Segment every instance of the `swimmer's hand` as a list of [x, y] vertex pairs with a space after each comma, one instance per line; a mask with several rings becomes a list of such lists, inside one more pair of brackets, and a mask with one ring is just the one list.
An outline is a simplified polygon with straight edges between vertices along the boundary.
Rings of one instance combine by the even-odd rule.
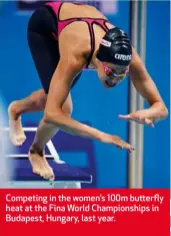
[[154, 122], [153, 118], [150, 117], [150, 114], [149, 109], [143, 109], [145, 110], [141, 110], [125, 115], [119, 115], [119, 118], [124, 120], [133, 121], [134, 121], [140, 124], [145, 124], [153, 128], [154, 128], [154, 123], [152, 122]]
[[130, 153], [135, 150], [135, 148], [131, 146], [131, 145], [124, 141], [118, 136], [108, 135], [110, 134], [106, 134], [105, 133], [104, 138], [102, 141], [105, 143], [108, 143], [113, 145], [120, 149], [125, 149]]

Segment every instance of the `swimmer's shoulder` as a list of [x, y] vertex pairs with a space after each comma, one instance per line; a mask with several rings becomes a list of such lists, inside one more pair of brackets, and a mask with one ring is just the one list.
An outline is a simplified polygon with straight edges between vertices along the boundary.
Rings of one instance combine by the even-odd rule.
[[88, 55], [91, 50], [91, 47], [89, 30], [88, 25], [84, 22], [74, 22], [66, 27], [66, 29], [64, 29], [62, 34], [60, 34], [59, 41], [59, 43], [60, 49], [66, 52], [71, 51], [69, 52], [74, 51], [78, 54], [86, 55], [87, 53]]
[[[97, 18], [106, 19], [107, 21], [107, 17], [102, 14], [96, 7], [86, 4], [77, 4], [69, 2], [64, 2], [61, 10], [60, 14], [62, 18], [72, 18], [76, 17], [83, 18], [81, 17], [93, 18]], [[71, 10], [72, 8], [72, 12]]]

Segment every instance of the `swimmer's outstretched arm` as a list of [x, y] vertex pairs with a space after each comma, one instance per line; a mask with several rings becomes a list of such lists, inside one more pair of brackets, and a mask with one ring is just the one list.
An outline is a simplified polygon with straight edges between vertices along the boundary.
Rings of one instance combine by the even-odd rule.
[[65, 114], [62, 109], [63, 104], [69, 93], [72, 82], [75, 77], [80, 71], [82, 69], [85, 62], [82, 60], [75, 57], [68, 56], [66, 57], [62, 56], [60, 61], [56, 70], [52, 78], [46, 106], [45, 110], [44, 119], [45, 123], [50, 123], [55, 125], [66, 132], [77, 135], [98, 140], [102, 142], [112, 144], [122, 149], [126, 149], [130, 152], [135, 149], [132, 146], [120, 139], [120, 137], [107, 134], [89, 126], [81, 123], [73, 119]]
[[146, 69], [144, 64], [134, 48], [133, 47], [133, 52], [132, 61], [130, 65], [130, 68], [129, 75], [136, 89], [148, 103], [149, 104], [149, 108], [132, 113], [125, 116], [120, 115], [120, 118], [128, 120], [133, 120], [138, 122], [139, 123], [145, 123], [153, 127], [153, 123], [154, 121], [158, 121], [165, 118], [168, 114], [168, 111], [157, 89], [155, 84], [148, 73]]

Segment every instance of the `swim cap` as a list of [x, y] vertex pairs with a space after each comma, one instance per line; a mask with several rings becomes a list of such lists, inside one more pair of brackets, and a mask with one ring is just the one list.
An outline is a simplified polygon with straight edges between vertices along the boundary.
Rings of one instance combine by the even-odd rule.
[[127, 66], [130, 64], [132, 55], [132, 47], [129, 39], [126, 33], [122, 30], [116, 27], [109, 30], [102, 39], [97, 54], [97, 58], [101, 61], [109, 62], [110, 63], [120, 65]]

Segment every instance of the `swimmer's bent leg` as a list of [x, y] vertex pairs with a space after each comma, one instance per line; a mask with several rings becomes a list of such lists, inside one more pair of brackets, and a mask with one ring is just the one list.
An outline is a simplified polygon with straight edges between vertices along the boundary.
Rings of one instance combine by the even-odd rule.
[[21, 116], [23, 113], [40, 111], [44, 110], [45, 104], [46, 104], [47, 96], [44, 91], [43, 89], [36, 91], [26, 98], [25, 98], [21, 100], [15, 101], [10, 104], [8, 108], [9, 124], [9, 134], [11, 141], [14, 145], [18, 146], [23, 144], [26, 138], [26, 137], [22, 128], [21, 117]]
[[[44, 154], [44, 150], [45, 146], [50, 139], [55, 135], [58, 130], [59, 129], [55, 126], [54, 125], [45, 123], [43, 119], [42, 119], [38, 127], [33, 143], [30, 148], [29, 153], [29, 159], [32, 166], [33, 173], [37, 174], [41, 176], [46, 179], [52, 180], [54, 179], [54, 175], [53, 171], [47, 162]], [[70, 115], [72, 110], [72, 103], [70, 95], [69, 95], [64, 104], [63, 107], [64, 112]]]
[[47, 99], [47, 95], [45, 93], [43, 89], [41, 89], [34, 92], [27, 97], [23, 99], [15, 101], [11, 103], [8, 110], [9, 110], [9, 114], [11, 119], [17, 120], [23, 113], [34, 112], [38, 112], [44, 110]]
[[[58, 128], [54, 125], [45, 123], [43, 118], [39, 124], [35, 137], [30, 149], [31, 153], [37, 153], [42, 156], [43, 156], [43, 152], [45, 147], [47, 143], [55, 134], [58, 130]], [[69, 116], [71, 115], [72, 111], [72, 104], [71, 95], [69, 94], [62, 108], [65, 113]]]
[[54, 71], [55, 70], [59, 60], [59, 55], [58, 44], [52, 36], [52, 32], [56, 33], [55, 32], [56, 28], [56, 22], [53, 15], [49, 11], [46, 7], [42, 7], [35, 11], [29, 21], [28, 28], [28, 33], [27, 35], [29, 48], [38, 73], [40, 79], [44, 90], [40, 90], [33, 93], [28, 97], [22, 100], [14, 102], [9, 106], [9, 116], [10, 136], [11, 140], [14, 145], [22, 145], [25, 140], [25, 136], [22, 127], [20, 117], [22, 113], [44, 110], [45, 105], [50, 82], [52, 76]]

